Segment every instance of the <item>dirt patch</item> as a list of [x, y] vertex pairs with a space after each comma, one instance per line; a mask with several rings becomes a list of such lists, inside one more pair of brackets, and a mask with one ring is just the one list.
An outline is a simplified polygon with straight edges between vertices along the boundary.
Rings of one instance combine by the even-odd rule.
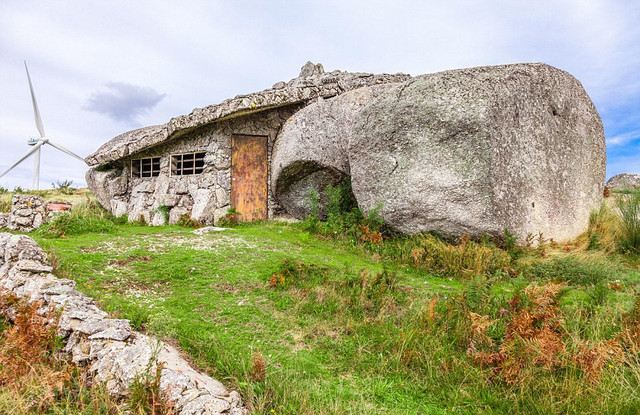
[[125, 266], [133, 262], [148, 262], [152, 261], [153, 258], [150, 256], [134, 255], [123, 259], [119, 259], [109, 262], [109, 265], [121, 266]]

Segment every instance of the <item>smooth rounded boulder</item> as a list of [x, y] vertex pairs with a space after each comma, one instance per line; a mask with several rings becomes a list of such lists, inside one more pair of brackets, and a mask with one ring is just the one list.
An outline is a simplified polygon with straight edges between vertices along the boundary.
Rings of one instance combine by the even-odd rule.
[[365, 211], [381, 204], [380, 215], [389, 226], [398, 231], [412, 234], [431, 230], [452, 239], [465, 234], [475, 237], [486, 235], [502, 236], [506, 229], [523, 239], [529, 234], [561, 241], [574, 238], [587, 229], [590, 212], [599, 207], [602, 200], [606, 159], [604, 134], [601, 120], [592, 102], [578, 80], [568, 73], [544, 64], [515, 64], [449, 71], [415, 77], [386, 91], [356, 114], [348, 148], [349, 162], [353, 191], [360, 207]]
[[324, 216], [323, 207], [326, 202], [324, 191], [328, 185], [336, 185], [350, 174], [348, 146], [357, 114], [368, 104], [375, 100], [377, 96], [390, 88], [394, 84], [384, 84], [370, 87], [363, 87], [328, 100], [320, 99], [295, 113], [284, 125], [277, 138], [272, 155], [272, 188], [279, 203], [291, 216], [301, 218], [311, 214], [310, 192], [318, 192], [320, 216]]

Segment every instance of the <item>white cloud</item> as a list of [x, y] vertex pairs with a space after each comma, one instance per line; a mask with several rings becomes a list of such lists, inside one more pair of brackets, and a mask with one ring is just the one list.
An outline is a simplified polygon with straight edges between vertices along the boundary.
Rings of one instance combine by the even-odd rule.
[[614, 147], [619, 146], [623, 146], [631, 143], [640, 140], [640, 130], [634, 130], [608, 138], [606, 140], [606, 145]]

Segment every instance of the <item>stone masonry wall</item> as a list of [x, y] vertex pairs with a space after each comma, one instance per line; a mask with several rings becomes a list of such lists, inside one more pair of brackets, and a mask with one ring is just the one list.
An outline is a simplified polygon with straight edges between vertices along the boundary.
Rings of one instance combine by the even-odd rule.
[[176, 413], [183, 415], [216, 415], [221, 414], [244, 415], [246, 411], [237, 392], [227, 390], [220, 382], [191, 368], [176, 349], [145, 335], [132, 331], [128, 320], [108, 318], [106, 313], [98, 308], [93, 300], [74, 289], [75, 281], [57, 278], [51, 273], [52, 268], [48, 263], [46, 254], [34, 240], [28, 236], [0, 233], [0, 290], [5, 290], [31, 302], [41, 301], [44, 307], [53, 307], [60, 312], [58, 335], [62, 337], [65, 345], [62, 350], [78, 365], [85, 366], [94, 381], [105, 382], [110, 392], [115, 395], [127, 395], [129, 386], [137, 377], [151, 369], [151, 373], [155, 373], [155, 364], [163, 363], [159, 387], [175, 405]]
[[0, 229], [5, 228], [13, 231], [28, 232], [39, 227], [47, 221], [48, 217], [48, 213], [45, 205], [41, 197], [27, 194], [18, 194], [13, 196], [12, 201], [11, 213], [0, 213]]
[[[205, 224], [213, 224], [225, 215], [230, 205], [231, 183], [231, 139], [234, 134], [267, 136], [268, 142], [268, 165], [271, 166], [271, 153], [277, 135], [281, 127], [299, 107], [290, 106], [232, 119], [199, 128], [176, 139], [123, 159], [108, 170], [90, 169], [86, 178], [101, 204], [116, 216], [127, 215], [130, 221], [141, 220], [153, 225], [165, 225], [167, 219], [163, 210], [168, 208], [168, 224], [175, 224], [184, 214], [190, 214], [191, 218]], [[203, 173], [198, 175], [170, 176], [170, 159], [172, 154], [195, 152], [205, 151], [205, 165]], [[158, 177], [145, 178], [131, 177], [131, 160], [149, 157], [161, 157], [160, 172]], [[269, 218], [281, 209], [269, 190], [268, 209]]]

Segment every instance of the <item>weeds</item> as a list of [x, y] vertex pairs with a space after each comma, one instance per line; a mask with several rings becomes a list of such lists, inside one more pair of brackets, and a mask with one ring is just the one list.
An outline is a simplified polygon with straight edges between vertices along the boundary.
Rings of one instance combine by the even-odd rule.
[[52, 183], [52, 188], [56, 190], [65, 195], [69, 195], [74, 194], [77, 190], [77, 188], [72, 187], [73, 181], [71, 180], [65, 180], [61, 181], [57, 181], [56, 183]]
[[7, 213], [11, 212], [12, 205], [12, 201], [10, 200], [0, 200], [0, 213]]
[[[110, 396], [105, 386], [101, 384], [86, 385], [87, 375], [82, 369], [73, 365], [58, 354], [61, 344], [57, 336], [57, 315], [51, 309], [43, 310], [39, 302], [28, 304], [10, 294], [2, 293], [0, 297], [0, 321], [6, 321], [6, 325], [0, 325], [0, 412], [16, 414], [47, 413], [85, 413], [89, 414], [100, 413], [119, 415], [124, 413], [170, 415], [174, 413], [171, 403], [166, 400], [159, 388], [161, 365], [156, 365], [152, 376], [140, 376], [131, 387], [131, 397], [124, 403]], [[14, 323], [8, 323], [10, 315]]]
[[635, 191], [628, 194], [620, 195], [617, 206], [620, 211], [621, 219], [619, 242], [619, 247], [623, 253], [632, 254], [636, 255], [640, 254], [640, 191]]
[[223, 227], [227, 227], [234, 226], [238, 223], [242, 214], [234, 208], [228, 208], [226, 213], [223, 217], [218, 220], [217, 226]]
[[169, 223], [169, 217], [171, 208], [170, 207], [165, 205], [161, 205], [156, 208], [153, 212], [162, 214], [164, 219], [164, 223], [167, 224]]
[[180, 226], [188, 228], [193, 228], [195, 229], [200, 228], [203, 226], [200, 222], [196, 220], [191, 218], [191, 212], [187, 212], [179, 218], [177, 224]]
[[160, 388], [161, 373], [164, 367], [163, 363], [158, 362], [156, 355], [150, 359], [145, 371], [134, 378], [130, 388], [131, 395], [128, 401], [128, 406], [133, 413], [140, 414], [165, 415], [171, 415], [175, 414], [173, 402], [167, 399], [166, 395]]
[[473, 241], [466, 237], [461, 238], [459, 245], [452, 245], [431, 234], [423, 234], [395, 240], [393, 244], [389, 243], [389, 249], [384, 252], [390, 257], [399, 259], [406, 263], [410, 263], [417, 268], [432, 271], [448, 277], [455, 277], [470, 278], [477, 275], [492, 274], [503, 271], [510, 272], [511, 256], [503, 250]]
[[35, 234], [50, 238], [62, 238], [69, 235], [76, 235], [93, 232], [102, 233], [109, 233], [115, 231], [115, 226], [118, 221], [107, 211], [94, 201], [89, 201], [75, 206], [71, 212], [58, 214], [50, 221], [34, 231]]

